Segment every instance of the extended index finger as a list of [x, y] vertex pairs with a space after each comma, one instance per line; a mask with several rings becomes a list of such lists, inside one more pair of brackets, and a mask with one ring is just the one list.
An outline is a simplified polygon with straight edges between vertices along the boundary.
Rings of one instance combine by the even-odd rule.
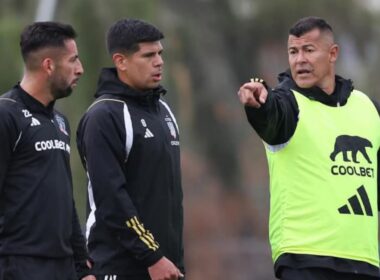
[[250, 106], [253, 107], [258, 108], [260, 107], [260, 103], [256, 99], [254, 92], [257, 90], [252, 90], [245, 88], [241, 87], [238, 93], [238, 94], [240, 102], [244, 105]]

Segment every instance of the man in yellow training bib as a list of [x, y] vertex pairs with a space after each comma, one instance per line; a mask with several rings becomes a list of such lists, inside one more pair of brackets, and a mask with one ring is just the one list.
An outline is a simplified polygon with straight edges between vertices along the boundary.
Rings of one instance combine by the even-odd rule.
[[279, 85], [273, 89], [267, 87], [264, 81], [255, 78], [241, 86], [238, 93], [240, 101], [244, 105], [248, 120], [265, 144], [270, 176], [270, 240], [276, 276], [283, 280], [340, 280], [362, 280], [379, 279], [378, 220], [378, 154], [380, 143], [380, 107], [365, 94], [355, 89], [351, 81], [335, 75], [335, 64], [338, 58], [339, 48], [335, 42], [331, 26], [323, 19], [315, 17], [306, 17], [298, 21], [289, 31], [288, 50], [289, 70], [279, 75]]

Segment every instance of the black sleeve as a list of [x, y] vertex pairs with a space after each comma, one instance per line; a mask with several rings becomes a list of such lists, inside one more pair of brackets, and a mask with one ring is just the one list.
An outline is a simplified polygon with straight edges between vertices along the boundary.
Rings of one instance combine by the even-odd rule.
[[[87, 265], [88, 256], [86, 242], [83, 234], [81, 228], [76, 208], [74, 198], [72, 204], [72, 232], [70, 242], [73, 252], [73, 257], [77, 274], [79, 280], [86, 276], [90, 274], [90, 270]], [[69, 122], [65, 116], [56, 111], [54, 112], [64, 119], [67, 131], [71, 137], [71, 131]], [[71, 178], [71, 171], [70, 176]]]
[[73, 249], [73, 253], [74, 261], [78, 279], [81, 279], [86, 276], [90, 274], [90, 270], [87, 265], [88, 256], [87, 252], [86, 243], [84, 236], [81, 229], [76, 209], [74, 201], [73, 200], [72, 223], [72, 229], [71, 244]]
[[271, 145], [276, 145], [286, 143], [293, 135], [297, 125], [299, 109], [295, 98], [293, 94], [290, 90], [282, 88], [271, 89], [267, 87], [268, 93], [267, 101], [258, 109], [246, 106], [245, 109], [248, 120], [251, 125], [262, 139], [262, 140]]
[[[378, 209], [380, 212], [380, 195], [379, 197], [380, 191], [380, 180], [379, 176], [380, 168], [380, 150], [378, 150], [377, 155], [377, 173], [378, 179], [377, 183], [378, 195]], [[380, 104], [376, 101], [373, 99], [371, 99], [375, 107], [376, 108], [379, 115], [380, 118]]]
[[[17, 124], [10, 112], [1, 106], [0, 109], [0, 194], [2, 191], [3, 187], [6, 176], [7, 175], [8, 165], [11, 160], [12, 154], [17, 142], [18, 137], [19, 138], [21, 131], [17, 128]], [[10, 102], [8, 101], [1, 101], [4, 102]]]
[[111, 237], [117, 239], [124, 248], [138, 260], [148, 267], [158, 261], [162, 256], [158, 244], [149, 230], [145, 229], [134, 204], [127, 190], [128, 188], [125, 176], [125, 165], [126, 153], [125, 142], [126, 136], [124, 120], [123, 107], [118, 104], [109, 111], [104, 108], [91, 110], [87, 113], [80, 123], [77, 134], [78, 147], [82, 160], [85, 164], [88, 174], [93, 193], [93, 196], [96, 207], [96, 220], [107, 227], [115, 235]]

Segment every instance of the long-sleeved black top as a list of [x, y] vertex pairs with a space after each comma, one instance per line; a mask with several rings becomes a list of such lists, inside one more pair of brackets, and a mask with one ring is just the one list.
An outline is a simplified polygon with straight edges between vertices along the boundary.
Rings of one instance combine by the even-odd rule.
[[161, 97], [165, 90], [160, 87], [154, 90], [142, 92], [136, 91], [118, 79], [115, 68], [102, 69], [95, 100], [81, 120], [77, 132], [77, 141], [78, 149], [89, 178], [89, 204], [91, 209], [87, 223], [87, 232], [89, 253], [94, 263], [95, 274], [112, 274], [148, 277], [148, 267], [164, 256], [170, 260], [183, 272], [183, 243], [182, 239], [183, 219], [179, 137], [178, 128], [173, 114]]
[[[299, 88], [291, 76], [289, 71], [279, 74], [279, 84], [273, 89], [266, 86], [268, 93], [267, 101], [258, 109], [246, 106], [245, 110], [249, 122], [263, 141], [270, 145], [278, 145], [287, 143], [293, 135], [297, 127], [299, 110], [295, 97], [292, 90], [294, 90], [313, 100], [320, 102], [328, 106], [344, 106], [347, 102], [354, 87], [352, 81], [336, 76], [334, 92], [330, 95], [326, 94], [324, 91], [317, 87], [307, 88]], [[374, 266], [361, 262], [350, 260], [328, 257], [307, 255], [283, 254], [278, 259], [275, 264], [276, 275], [279, 277], [281, 272], [281, 268], [285, 266], [294, 268], [311, 267], [327, 267], [341, 272], [365, 274], [375, 276], [379, 276], [379, 270]], [[380, 107], [377, 102], [373, 102], [380, 116]], [[379, 163], [380, 153], [378, 150], [377, 157]], [[380, 184], [378, 180], [378, 193], [380, 190]], [[380, 201], [378, 198], [378, 208], [380, 209]], [[380, 168], [378, 164], [378, 175]]]
[[81, 231], [73, 199], [72, 180], [69, 158], [70, 154], [70, 130], [69, 125], [65, 117], [53, 108], [54, 104], [45, 107], [23, 90], [20, 86], [16, 85], [13, 89], [0, 97], [0, 256], [19, 255], [52, 258], [64, 258], [73, 256], [80, 274], [85, 273], [87, 255], [84, 238]]

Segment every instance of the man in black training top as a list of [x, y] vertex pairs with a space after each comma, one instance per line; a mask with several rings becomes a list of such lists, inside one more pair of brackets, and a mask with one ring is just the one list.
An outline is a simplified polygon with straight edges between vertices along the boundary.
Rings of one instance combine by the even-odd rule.
[[179, 133], [176, 120], [168, 105], [161, 97], [167, 92], [160, 84], [163, 71], [162, 45], [160, 41], [164, 35], [154, 26], [140, 20], [122, 19], [113, 24], [107, 33], [107, 46], [115, 67], [102, 69], [94, 102], [90, 107], [81, 120], [77, 133], [78, 149], [89, 178], [88, 191], [91, 211], [88, 217], [87, 228], [88, 248], [94, 264], [94, 272], [98, 279], [137, 280], [151, 279], [157, 280], [182, 278], [184, 272], [182, 231], [183, 223], [182, 190], [181, 186]]
[[323, 279], [340, 280], [362, 280], [379, 279], [378, 220], [378, 154], [380, 143], [380, 128], [379, 107], [362, 92], [355, 90], [351, 81], [335, 75], [335, 64], [338, 57], [338, 46], [335, 42], [331, 26], [323, 19], [315, 17], [309, 17], [299, 20], [290, 30], [288, 40], [288, 57], [290, 70], [279, 75], [280, 84], [274, 89], [270, 89], [260, 79], [244, 84], [239, 91], [240, 102], [244, 105], [249, 122], [265, 143], [270, 175], [271, 208], [270, 215], [270, 239], [274, 264], [277, 277], [283, 280], [318, 280]]
[[0, 279], [30, 280], [52, 279], [56, 280], [95, 279], [89, 273], [86, 263], [87, 255], [84, 238], [81, 231], [73, 199], [72, 180], [70, 168], [70, 129], [66, 118], [54, 109], [55, 100], [69, 96], [83, 72], [75, 41], [76, 34], [71, 26], [53, 22], [37, 22], [26, 27], [21, 35], [20, 46], [25, 65], [23, 80], [0, 98]]

